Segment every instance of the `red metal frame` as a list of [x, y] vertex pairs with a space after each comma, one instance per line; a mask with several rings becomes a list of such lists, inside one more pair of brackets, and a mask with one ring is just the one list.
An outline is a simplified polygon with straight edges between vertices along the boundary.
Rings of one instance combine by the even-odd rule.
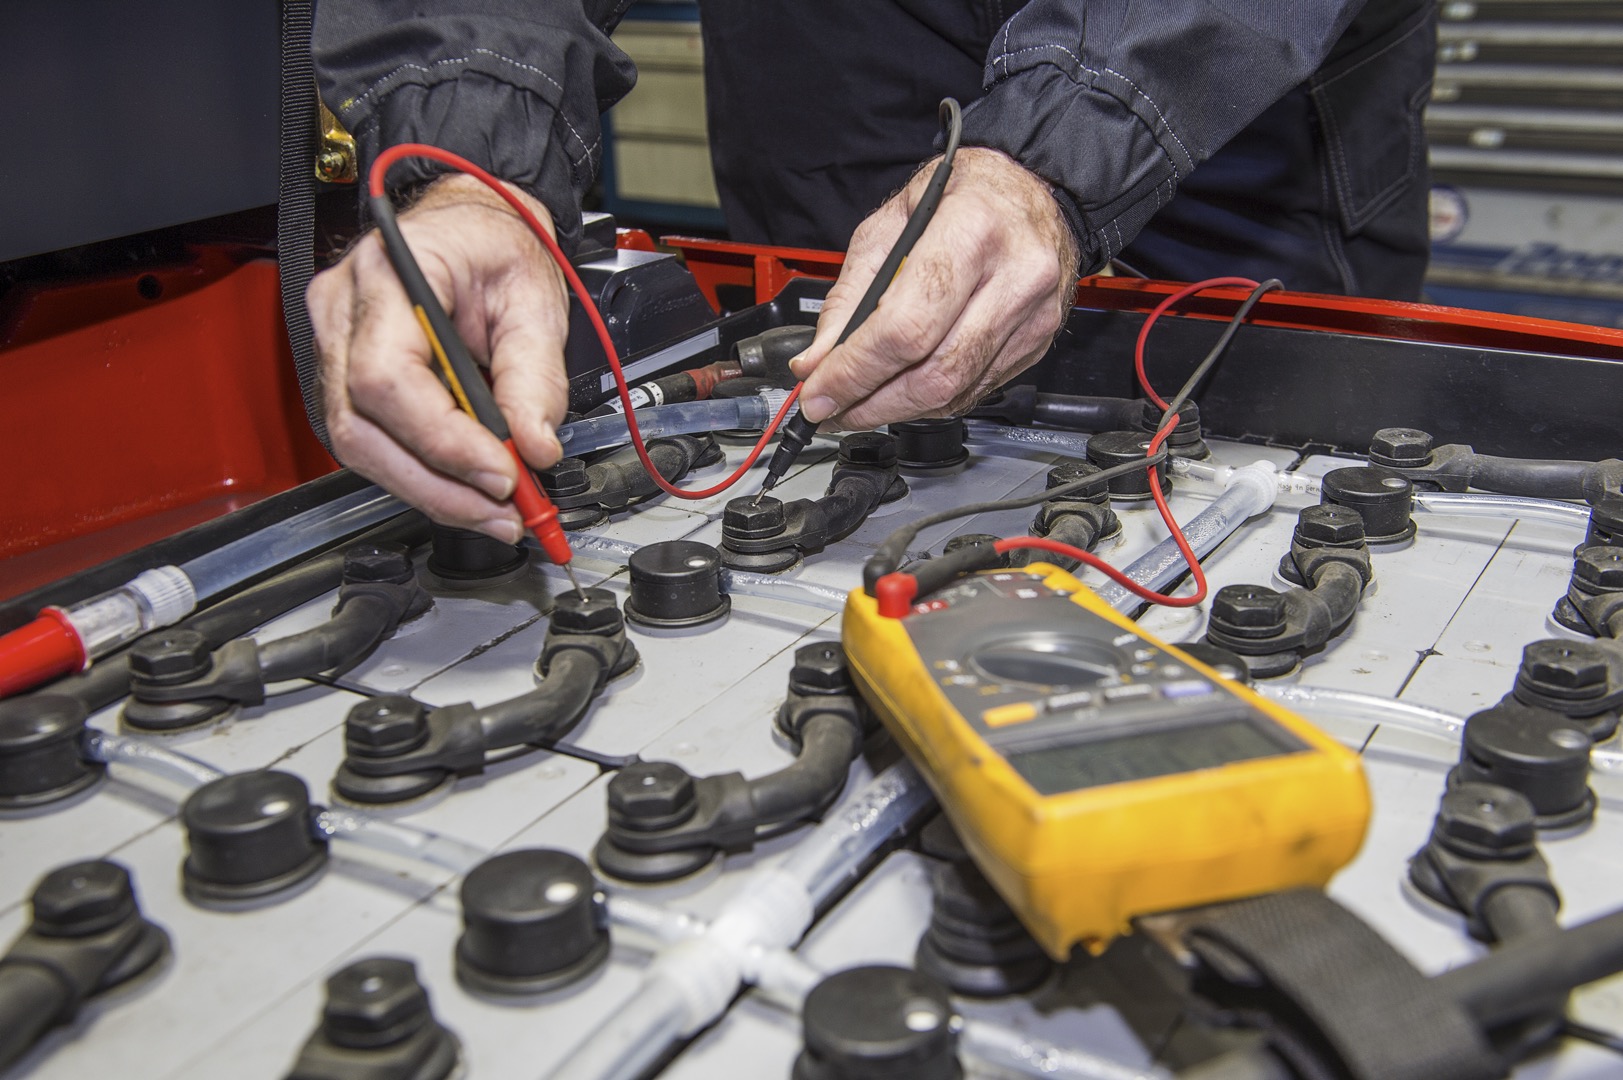
[[194, 247], [185, 263], [51, 286], [23, 285], [0, 298], [0, 444], [6, 456], [0, 482], [0, 598], [9, 597], [336, 469], [315, 438], [304, 415], [281, 316], [276, 264], [261, 253], [223, 244]]
[[[1255, 307], [1251, 321], [1264, 325], [1471, 346], [1527, 350], [1566, 356], [1623, 359], [1623, 331], [1505, 314], [1363, 298], [1287, 292], [1269, 293]], [[791, 280], [798, 277], [835, 278], [844, 259], [840, 254], [668, 235], [661, 242], [682, 253], [707, 299], [720, 311], [717, 285], [753, 287], [756, 303], [768, 302]], [[1088, 277], [1078, 282], [1076, 303], [1080, 307], [1148, 313], [1160, 301], [1183, 286], [1179, 283], [1115, 277]], [[1181, 315], [1227, 320], [1246, 290], [1218, 288], [1201, 294], [1174, 309]]]

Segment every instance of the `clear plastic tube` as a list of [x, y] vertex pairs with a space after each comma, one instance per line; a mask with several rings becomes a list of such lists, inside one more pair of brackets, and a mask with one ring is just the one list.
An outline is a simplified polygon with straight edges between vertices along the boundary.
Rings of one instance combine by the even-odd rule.
[[1341, 720], [1374, 725], [1386, 724], [1429, 735], [1439, 736], [1457, 743], [1465, 723], [1464, 719], [1449, 713], [1408, 702], [1338, 689], [1297, 685], [1259, 683], [1253, 688], [1261, 695], [1298, 711], [1332, 716]]
[[800, 842], [782, 866], [782, 871], [803, 885], [815, 909], [841, 888], [876, 850], [934, 803], [927, 786], [910, 763], [903, 760], [884, 770]]
[[[1207, 461], [1200, 461], [1178, 457], [1170, 457], [1168, 466], [1173, 476], [1197, 481], [1215, 483], [1226, 487], [1238, 469], [1234, 466], [1226, 466]], [[1296, 494], [1318, 497], [1322, 492], [1322, 479], [1293, 472], [1280, 472], [1276, 474], [1279, 494]]]
[[465, 874], [490, 857], [490, 853], [484, 849], [424, 828], [355, 811], [327, 808], [315, 815], [313, 830], [320, 836], [352, 842], [382, 852], [403, 856], [450, 870], [458, 874]]
[[641, 545], [607, 536], [585, 532], [572, 532], [570, 536], [570, 546], [576, 554], [594, 554], [605, 555], [622, 562], [638, 551]]
[[123, 764], [148, 772], [190, 790], [194, 790], [227, 774], [213, 766], [192, 757], [145, 740], [87, 728], [83, 734], [82, 751], [88, 760], [110, 764]]
[[1485, 493], [1463, 493], [1416, 491], [1414, 498], [1415, 510], [1431, 513], [1462, 516], [1482, 516], [1531, 519], [1569, 525], [1582, 529], [1587, 528], [1590, 512], [1589, 505], [1561, 501]]
[[[787, 392], [769, 390], [753, 396], [678, 403], [636, 410], [639, 429], [645, 440], [655, 437], [730, 429], [764, 429], [787, 396]], [[566, 456], [576, 457], [595, 451], [627, 444], [630, 440], [625, 415], [617, 413], [578, 421], [560, 427], [557, 434]], [[798, 412], [798, 406], [790, 410], [789, 417]]]
[[688, 1008], [680, 986], [661, 979], [645, 979], [632, 997], [580, 1043], [548, 1076], [565, 1080], [631, 1080], [644, 1074], [682, 1034]]
[[1012, 448], [1045, 451], [1077, 458], [1084, 458], [1089, 436], [1082, 434], [1053, 430], [995, 424], [971, 420], [966, 422], [966, 441], [983, 446]]
[[728, 569], [722, 569], [721, 574], [722, 589], [727, 593], [753, 596], [801, 604], [841, 613], [846, 605], [846, 592], [837, 588], [806, 580]]
[[369, 486], [293, 516], [183, 563], [180, 567], [190, 580], [198, 600], [204, 600], [236, 584], [305, 555], [310, 551], [378, 523], [407, 509], [401, 502], [375, 486]]
[[625, 895], [610, 895], [607, 900], [607, 911], [612, 924], [664, 943], [674, 943], [703, 933], [706, 927], [705, 921], [684, 912], [670, 910]]
[[885, 843], [931, 804], [930, 792], [915, 770], [905, 761], [889, 767], [814, 829], [778, 869], [758, 872], [722, 907], [703, 934], [678, 941], [651, 964], [637, 993], [550, 1074], [575, 1080], [620, 1080], [638, 1076], [680, 1036], [714, 1021], [744, 981], [760, 976], [780, 980], [779, 993], [807, 981], [806, 970], [790, 964], [777, 964], [771, 952], [797, 942], [820, 904], [829, 898]]
[[975, 1019], [966, 1019], [960, 1035], [960, 1052], [996, 1075], [1034, 1077], [1046, 1080], [1172, 1080], [1172, 1073], [1155, 1066], [1141, 1067], [1125, 1065], [1079, 1049], [1060, 1047], [1049, 1042], [997, 1024]]
[[[1206, 556], [1238, 528], [1244, 520], [1271, 508], [1277, 491], [1277, 471], [1271, 463], [1259, 461], [1237, 469], [1229, 479], [1229, 485], [1211, 504], [1182, 526], [1184, 536], [1198, 557]], [[1173, 539], [1169, 537], [1127, 567], [1124, 572], [1135, 582], [1157, 591], [1161, 590], [1187, 570], [1184, 559]], [[1132, 610], [1145, 602], [1117, 583], [1111, 582], [1096, 591], [1100, 599], [1120, 611]]]

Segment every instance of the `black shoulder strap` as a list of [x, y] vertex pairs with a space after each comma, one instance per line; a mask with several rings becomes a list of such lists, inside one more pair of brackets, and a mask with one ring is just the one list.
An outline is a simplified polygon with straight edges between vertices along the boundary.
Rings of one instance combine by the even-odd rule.
[[281, 0], [281, 30], [278, 213], [277, 218], [277, 249], [283, 312], [306, 414], [317, 438], [330, 452], [331, 444], [326, 427], [313, 331], [304, 296], [314, 272], [315, 152], [318, 137], [316, 89], [312, 55], [312, 0]]
[[[1376, 931], [1318, 890], [1298, 889], [1215, 907], [1201, 914], [1186, 933], [1187, 944], [1199, 956], [1211, 978], [1197, 980], [1197, 990], [1218, 1004], [1264, 1012], [1285, 1031], [1277, 1049], [1295, 1064], [1302, 1051], [1330, 1056], [1330, 1072], [1359, 1080], [1489, 1080], [1506, 1075], [1506, 1067], [1459, 1004], [1438, 990]], [[1307, 1074], [1325, 1074], [1311, 1062], [1304, 1062]]]

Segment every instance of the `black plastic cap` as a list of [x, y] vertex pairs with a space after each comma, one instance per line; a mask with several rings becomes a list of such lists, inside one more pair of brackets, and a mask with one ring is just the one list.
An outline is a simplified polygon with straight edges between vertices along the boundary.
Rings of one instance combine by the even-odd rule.
[[782, 534], [788, 528], [782, 500], [769, 496], [739, 496], [728, 501], [723, 510], [723, 537], [744, 540], [768, 539]]
[[189, 853], [183, 865], [183, 883], [187, 897], [203, 906], [236, 904], [276, 894], [305, 882], [326, 866], [327, 844], [314, 838], [311, 829], [311, 806], [307, 787], [301, 778], [285, 772], [260, 770], [229, 775], [206, 784], [191, 795], [182, 807], [181, 820], [187, 834]]
[[1459, 782], [1450, 787], [1441, 799], [1433, 828], [1433, 840], [1464, 857], [1478, 859], [1520, 859], [1532, 853], [1537, 840], [1537, 815], [1531, 803], [1519, 792], [1497, 785], [1479, 782]]
[[1377, 430], [1371, 439], [1368, 451], [1370, 461], [1375, 464], [1396, 468], [1419, 468], [1431, 462], [1434, 438], [1427, 432], [1411, 428], [1393, 427]]
[[573, 590], [563, 591], [555, 598], [549, 628], [551, 633], [581, 634], [609, 636], [623, 630], [624, 620], [613, 593], [605, 589], [587, 588], [578, 593]]
[[131, 877], [123, 866], [107, 860], [95, 860], [71, 864], [51, 871], [36, 886], [31, 899], [34, 920], [31, 929], [39, 934], [52, 937], [80, 937], [100, 933], [139, 915]]
[[625, 618], [636, 624], [658, 628], [676, 628], [696, 626], [720, 619], [730, 611], [730, 600], [720, 589], [721, 556], [715, 547], [696, 541], [676, 540], [644, 545], [629, 558], [630, 592], [625, 604]]
[[323, 1033], [336, 1045], [352, 1049], [373, 1049], [402, 1042], [433, 1021], [428, 994], [418, 980], [414, 964], [406, 959], [377, 957], [357, 961], [328, 978], [322, 1019]]
[[616, 827], [638, 832], [658, 831], [674, 827], [689, 819], [696, 810], [696, 788], [692, 775], [673, 761], [636, 762], [618, 771], [607, 785], [607, 798], [610, 824]]
[[80, 753], [88, 712], [78, 699], [60, 695], [36, 694], [0, 702], [0, 809], [19, 809], [46, 804], [71, 796], [93, 785], [106, 772], [103, 764], [85, 761]]
[[1275, 637], [1286, 629], [1287, 617], [1286, 601], [1283, 594], [1266, 586], [1249, 584], [1237, 584], [1221, 587], [1213, 597], [1210, 619], [1211, 627], [1232, 638], [1261, 640]]
[[919, 471], [947, 470], [964, 463], [970, 455], [965, 445], [966, 428], [964, 422], [957, 418], [908, 420], [889, 425], [889, 429], [895, 440], [897, 464], [902, 468]]
[[371, 583], [404, 584], [413, 579], [414, 568], [410, 554], [402, 545], [365, 543], [350, 546], [345, 552], [342, 579], [344, 583]]
[[422, 745], [428, 738], [427, 706], [405, 695], [381, 695], [358, 703], [349, 710], [345, 722], [345, 745], [347, 754], [359, 757], [386, 758], [407, 753]]
[[434, 523], [431, 533], [432, 549], [426, 564], [427, 571], [446, 583], [465, 586], [499, 583], [508, 580], [527, 564], [528, 558], [525, 547], [506, 543], [479, 532]]
[[[1089, 438], [1086, 453], [1088, 461], [1102, 469], [1106, 469], [1144, 459], [1152, 436], [1142, 432], [1117, 431], [1095, 434]], [[1138, 499], [1151, 497], [1148, 469], [1130, 471], [1108, 482], [1110, 496], [1121, 499]], [[1164, 494], [1171, 489], [1164, 462], [1155, 468]]]
[[848, 969], [827, 977], [807, 995], [802, 1012], [804, 1049], [793, 1069], [794, 1080], [954, 1080], [962, 1075], [956, 1056], [958, 1022], [950, 1005], [948, 989], [938, 981], [906, 968], [877, 965]]
[[1588, 730], [1554, 712], [1510, 702], [1473, 714], [1466, 722], [1460, 762], [1451, 775], [1451, 781], [1496, 784], [1520, 793], [1534, 806], [1541, 828], [1557, 828], [1580, 824], [1594, 815], [1595, 797], [1588, 787], [1591, 741]]
[[1623, 497], [1608, 496], [1595, 503], [1591, 511], [1584, 545], [1623, 546]]
[[967, 859], [938, 863], [932, 867], [932, 918], [914, 956], [917, 970], [942, 982], [955, 993], [972, 997], [997, 998], [1027, 992], [1044, 983], [1054, 969], [1051, 961], [973, 862]]
[[840, 441], [838, 459], [841, 464], [864, 465], [884, 468], [896, 464], [898, 459], [896, 440], [891, 435], [876, 431], [859, 431], [847, 434]]
[[464, 930], [456, 945], [456, 971], [459, 982], [473, 990], [495, 994], [527, 994], [553, 989], [578, 980], [597, 968], [607, 958], [609, 946], [607, 915], [598, 887], [586, 863], [572, 854], [555, 850], [533, 849], [505, 853], [483, 862], [467, 875], [460, 890]]
[[1355, 510], [1362, 516], [1367, 539], [1371, 543], [1387, 543], [1404, 540], [1414, 535], [1415, 527], [1412, 517], [1414, 486], [1409, 480], [1378, 468], [1356, 467], [1333, 470], [1322, 478], [1321, 503], [1346, 507]]
[[[1049, 468], [1045, 478], [1045, 489], [1050, 490], [1072, 484], [1098, 474], [1102, 469], [1090, 462], [1068, 460]], [[1062, 497], [1067, 500], [1086, 501], [1102, 504], [1108, 500], [1107, 486], [1102, 484], [1082, 488]]]
[[286, 1080], [446, 1080], [459, 1070], [460, 1042], [434, 1018], [428, 993], [418, 979], [413, 962], [401, 958], [373, 957], [356, 961], [329, 977], [326, 984], [326, 998], [319, 1026], [306, 1043]]
[[789, 687], [794, 692], [807, 695], [846, 695], [855, 693], [843, 647], [836, 641], [806, 643], [796, 649], [789, 679]]
[[129, 667], [133, 687], [138, 691], [141, 685], [168, 686], [187, 682], [207, 674], [212, 665], [212, 650], [202, 634], [188, 629], [171, 628], [142, 637], [129, 650]]

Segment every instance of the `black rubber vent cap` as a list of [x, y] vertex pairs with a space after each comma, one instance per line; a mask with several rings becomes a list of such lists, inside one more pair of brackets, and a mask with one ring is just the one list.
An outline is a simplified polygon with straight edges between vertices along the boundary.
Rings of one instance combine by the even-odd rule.
[[1344, 506], [1357, 511], [1363, 519], [1367, 541], [1372, 544], [1391, 543], [1407, 540], [1415, 534], [1416, 527], [1412, 518], [1414, 487], [1409, 480], [1377, 468], [1355, 467], [1332, 470], [1322, 478], [1321, 504]]
[[81, 754], [81, 744], [88, 712], [78, 699], [56, 695], [33, 695], [0, 702], [0, 810], [27, 808], [62, 800], [88, 788], [104, 775], [104, 765], [85, 761]]
[[190, 850], [181, 870], [186, 897], [201, 906], [235, 906], [292, 889], [312, 878], [325, 866], [328, 855], [326, 842], [317, 840], [311, 830], [311, 806], [307, 787], [301, 778], [285, 772], [260, 770], [229, 775], [202, 786], [187, 799], [180, 814]]
[[464, 930], [456, 945], [455, 964], [458, 981], [470, 989], [493, 995], [530, 994], [565, 986], [591, 973], [607, 959], [610, 941], [605, 903], [587, 864], [574, 855], [557, 850], [530, 849], [501, 854], [482, 863], [467, 874], [460, 891]]
[[1450, 783], [1475, 782], [1494, 784], [1519, 792], [1533, 805], [1541, 829], [1558, 829], [1586, 823], [1595, 815], [1596, 799], [1588, 784], [1592, 740], [1587, 729], [1552, 711], [1513, 703], [1504, 703], [1469, 716], [1464, 730], [1460, 763], [1450, 772]]
[[825, 978], [807, 996], [802, 1013], [804, 1048], [791, 1073], [795, 1080], [955, 1080], [962, 1075], [956, 1056], [958, 1022], [951, 1007], [947, 988], [937, 980], [904, 968], [878, 965], [848, 969]]
[[644, 545], [629, 558], [630, 592], [624, 607], [625, 618], [635, 624], [657, 628], [680, 628], [700, 625], [720, 619], [730, 611], [730, 599], [720, 591], [721, 557], [716, 547], [692, 540], [674, 540]]

